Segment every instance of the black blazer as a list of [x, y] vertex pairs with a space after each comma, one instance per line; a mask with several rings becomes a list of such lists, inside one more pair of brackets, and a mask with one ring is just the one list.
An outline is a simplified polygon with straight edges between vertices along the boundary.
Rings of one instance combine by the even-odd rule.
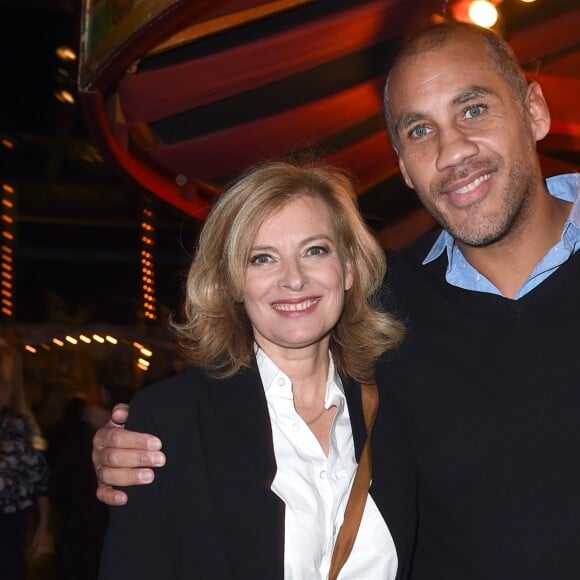
[[[256, 364], [230, 379], [218, 380], [195, 368], [141, 390], [132, 400], [128, 429], [154, 433], [162, 439], [167, 465], [156, 470], [153, 484], [126, 488], [130, 500], [125, 506], [110, 508], [110, 521], [101, 557], [100, 580], [222, 579], [261, 580], [283, 579], [284, 545], [284, 504], [270, 488], [276, 471], [271, 429], [265, 396]], [[383, 486], [385, 494], [373, 482], [372, 495], [387, 522], [396, 543], [399, 561], [399, 578], [406, 578], [414, 528], [414, 514], [411, 502], [390, 495], [394, 488], [391, 484]], [[356, 452], [359, 456], [366, 436], [362, 415], [359, 385], [345, 382]]]

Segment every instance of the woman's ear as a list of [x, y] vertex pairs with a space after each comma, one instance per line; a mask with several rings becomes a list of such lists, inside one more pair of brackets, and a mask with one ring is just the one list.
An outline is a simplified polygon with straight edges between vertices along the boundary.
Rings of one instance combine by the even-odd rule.
[[351, 289], [353, 285], [354, 281], [353, 270], [352, 258], [348, 258], [345, 262], [345, 273], [344, 288], [346, 292]]

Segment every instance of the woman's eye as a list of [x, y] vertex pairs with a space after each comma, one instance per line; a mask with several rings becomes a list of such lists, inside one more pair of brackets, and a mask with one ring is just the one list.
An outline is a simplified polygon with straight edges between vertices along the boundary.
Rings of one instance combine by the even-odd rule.
[[310, 248], [309, 248], [307, 252], [307, 254], [313, 256], [322, 255], [328, 253], [328, 248], [321, 246], [314, 246]]
[[270, 256], [266, 254], [257, 254], [259, 255], [252, 256], [250, 259], [250, 264], [254, 264], [259, 265], [268, 264], [270, 261]]

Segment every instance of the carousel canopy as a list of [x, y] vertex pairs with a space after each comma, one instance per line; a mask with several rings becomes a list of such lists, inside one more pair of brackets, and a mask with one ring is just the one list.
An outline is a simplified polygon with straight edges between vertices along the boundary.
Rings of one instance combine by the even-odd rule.
[[[114, 165], [132, 179], [180, 209], [203, 219], [224, 182], [254, 162], [298, 151], [316, 149], [330, 161], [349, 169], [358, 180], [361, 210], [390, 247], [402, 245], [432, 224], [419, 208], [414, 194], [401, 185], [396, 160], [385, 132], [382, 111], [382, 89], [394, 52], [407, 34], [435, 19], [460, 17], [463, 2], [441, 2], [430, 0], [315, 0], [192, 2], [183, 0], [87, 2], [84, 14], [83, 45], [79, 85], [95, 139]], [[508, 38], [525, 69], [543, 85], [553, 113], [552, 135], [541, 144], [544, 172], [549, 174], [579, 167], [580, 113], [574, 102], [580, 92], [580, 63], [578, 39], [580, 8], [575, 1], [538, 2], [536, 7], [514, 0], [501, 3], [497, 29]]]

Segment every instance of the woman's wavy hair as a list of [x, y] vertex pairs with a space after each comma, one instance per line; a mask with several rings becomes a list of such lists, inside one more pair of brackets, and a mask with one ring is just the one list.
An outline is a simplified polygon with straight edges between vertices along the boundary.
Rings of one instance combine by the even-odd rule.
[[229, 377], [250, 364], [254, 356], [252, 328], [243, 304], [245, 273], [254, 239], [263, 222], [293, 200], [306, 195], [320, 198], [327, 204], [344, 259], [352, 262], [354, 282], [351, 289], [346, 292], [344, 311], [331, 333], [330, 348], [337, 368], [341, 374], [362, 382], [373, 380], [373, 366], [380, 354], [398, 344], [403, 334], [402, 325], [377, 305], [376, 297], [386, 273], [385, 254], [359, 214], [351, 179], [340, 169], [312, 161], [279, 161], [266, 163], [249, 169], [220, 196], [203, 227], [187, 279], [183, 323], [171, 322], [191, 363], [204, 367], [214, 377]]

